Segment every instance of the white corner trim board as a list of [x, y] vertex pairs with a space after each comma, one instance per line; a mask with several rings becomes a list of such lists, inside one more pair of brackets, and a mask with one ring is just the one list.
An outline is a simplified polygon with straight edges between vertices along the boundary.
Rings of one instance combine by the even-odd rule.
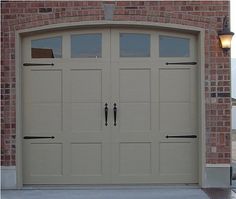
[[15, 189], [16, 187], [16, 167], [14, 166], [8, 166], [10, 167], [5, 166], [1, 166], [1, 188], [4, 189]]
[[217, 168], [222, 167], [223, 168], [232, 166], [229, 164], [206, 164], [206, 167], [211, 168]]

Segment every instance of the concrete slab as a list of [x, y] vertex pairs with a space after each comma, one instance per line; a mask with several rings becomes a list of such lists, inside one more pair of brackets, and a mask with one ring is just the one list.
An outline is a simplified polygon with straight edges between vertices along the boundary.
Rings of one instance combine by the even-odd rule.
[[177, 188], [162, 188], [150, 189], [146, 188], [144, 189], [140, 189], [136, 188], [137, 189], [106, 189], [102, 190], [102, 189], [78, 190], [23, 190], [2, 190], [2, 199], [40, 199], [44, 198], [57, 199], [184, 199], [210, 199], [201, 189]]
[[233, 189], [233, 192], [231, 189], [227, 189], [213, 188], [206, 188], [208, 189], [203, 189], [204, 192], [208, 195], [210, 199], [236, 199], [236, 195]]

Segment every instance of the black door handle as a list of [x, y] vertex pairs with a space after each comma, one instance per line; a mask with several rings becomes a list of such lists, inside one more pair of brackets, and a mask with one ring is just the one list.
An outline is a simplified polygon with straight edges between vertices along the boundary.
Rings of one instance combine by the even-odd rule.
[[116, 124], [117, 111], [117, 107], [115, 102], [114, 104], [113, 110], [114, 116], [114, 126], [116, 126], [117, 122]]
[[24, 139], [53, 139], [56, 137], [52, 136], [24, 136]]
[[108, 114], [108, 106], [107, 108], [108, 104], [106, 102], [105, 105], [105, 109], [104, 107], [105, 113], [105, 126], [109, 125], [108, 124], [107, 122]]

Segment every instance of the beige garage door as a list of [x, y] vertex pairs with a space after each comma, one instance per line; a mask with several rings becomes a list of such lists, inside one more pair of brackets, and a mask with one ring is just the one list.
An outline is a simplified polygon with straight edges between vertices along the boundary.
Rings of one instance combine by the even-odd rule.
[[197, 152], [198, 138], [196, 80], [197, 71], [195, 47], [195, 36], [171, 32], [130, 29], [93, 29], [85, 30], [53, 33], [27, 37], [23, 39], [22, 93], [23, 121], [23, 184], [102, 184], [147, 183], [198, 183], [198, 156]]

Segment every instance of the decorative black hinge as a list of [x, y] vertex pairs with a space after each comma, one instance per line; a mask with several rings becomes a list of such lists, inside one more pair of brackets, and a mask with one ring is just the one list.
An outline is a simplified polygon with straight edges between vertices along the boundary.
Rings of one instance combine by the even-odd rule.
[[167, 135], [166, 138], [197, 138], [197, 135], [182, 135], [178, 136], [172, 135]]
[[166, 62], [166, 65], [195, 65], [198, 63], [196, 62]]
[[53, 139], [56, 137], [52, 136], [24, 136], [24, 139]]
[[52, 63], [24, 63], [23, 66], [54, 66], [54, 64]]

